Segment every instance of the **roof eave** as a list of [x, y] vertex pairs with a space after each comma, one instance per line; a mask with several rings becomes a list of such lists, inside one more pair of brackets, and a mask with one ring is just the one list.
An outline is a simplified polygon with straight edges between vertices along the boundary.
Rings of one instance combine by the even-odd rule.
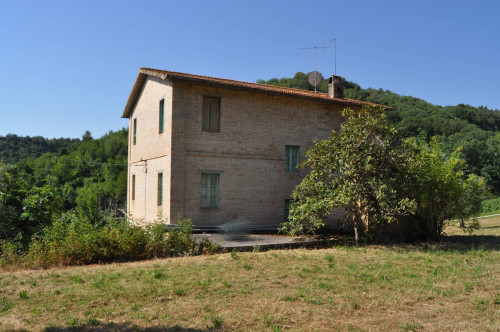
[[252, 91], [269, 94], [313, 100], [317, 102], [342, 104], [348, 106], [356, 106], [358, 107], [369, 104], [380, 106], [386, 109], [392, 109], [391, 107], [369, 103], [357, 103], [350, 100], [335, 98], [328, 99], [324, 98], [319, 98], [315, 96], [300, 95], [288, 93], [284, 91], [279, 91], [265, 90], [258, 87], [236, 86], [204, 79], [187, 77], [166, 72], [161, 72], [145, 68], [140, 68], [139, 72], [121, 118], [129, 118], [133, 111], [147, 76], [152, 76], [164, 80], [168, 78], [174, 80], [197, 84], [228, 88], [237, 90]]
[[167, 75], [152, 71], [141, 68], [138, 73], [136, 80], [133, 87], [122, 115], [122, 118], [129, 118], [135, 106], [147, 76], [152, 76], [160, 78], [164, 80], [167, 76]]

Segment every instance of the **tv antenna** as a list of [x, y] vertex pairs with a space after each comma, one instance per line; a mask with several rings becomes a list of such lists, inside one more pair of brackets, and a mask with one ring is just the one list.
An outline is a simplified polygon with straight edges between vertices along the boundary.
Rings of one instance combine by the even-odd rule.
[[[326, 49], [331, 47], [324, 47], [312, 46], [314, 47], [310, 47], [298, 48], [301, 49], [314, 49], [314, 57], [315, 67], [314, 74], [315, 72], [314, 79], [314, 83], [315, 93], [317, 90], [318, 76], [321, 77], [321, 73], [320, 75], [317, 71], [317, 49]], [[318, 79], [321, 80], [321, 78]], [[313, 85], [312, 83], [311, 85]]]
[[337, 42], [336, 38], [332, 39], [331, 38], [330, 42], [334, 41], [334, 74], [336, 77], [336, 56]]

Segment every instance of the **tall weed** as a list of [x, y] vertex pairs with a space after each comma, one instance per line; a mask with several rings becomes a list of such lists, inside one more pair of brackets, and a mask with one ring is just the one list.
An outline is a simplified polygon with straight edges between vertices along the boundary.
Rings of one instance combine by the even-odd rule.
[[206, 253], [216, 252], [219, 248], [206, 240], [197, 243], [192, 234], [192, 224], [190, 219], [181, 219], [175, 228], [169, 229], [163, 224], [157, 223], [143, 227], [134, 225], [125, 219], [117, 220], [109, 217], [103, 223], [95, 224], [73, 212], [68, 212], [50, 226], [46, 227], [41, 235], [33, 237], [27, 249], [23, 252], [20, 248], [20, 241], [0, 242], [0, 266], [15, 265], [34, 268], [45, 268], [51, 266], [78, 265], [129, 261]]

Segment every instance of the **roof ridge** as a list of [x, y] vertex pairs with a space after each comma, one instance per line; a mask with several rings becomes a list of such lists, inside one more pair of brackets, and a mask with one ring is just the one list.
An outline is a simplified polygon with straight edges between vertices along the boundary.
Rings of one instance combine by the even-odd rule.
[[[260, 87], [262, 86], [266, 86], [274, 89], [278, 88], [279, 89], [295, 91], [300, 92], [308, 92], [316, 94], [320, 94], [327, 95], [327, 93], [323, 92], [300, 89], [301, 88], [285, 87], [264, 83], [250, 82], [238, 80], [223, 78], [213, 76], [209, 76], [196, 74], [192, 74], [181, 72], [172, 71], [145, 67], [141, 67], [140, 70], [147, 70], [161, 72], [168, 74], [179, 75], [191, 77], [205, 78], [210, 79], [222, 80], [227, 81], [238, 83], [248, 84], [255, 85]], [[350, 100], [349, 98], [345, 100]]]
[[[138, 76], [135, 83], [124, 111], [122, 117], [128, 117], [140, 92], [140, 86], [144, 83], [145, 77], [151, 75], [164, 79], [168, 78], [173, 79], [192, 81], [196, 84], [210, 84], [219, 85], [227, 87], [258, 91], [264, 93], [268, 93], [312, 99], [318, 101], [330, 103], [330, 102], [342, 104], [347, 106], [352, 105], [362, 106], [367, 105], [377, 105], [370, 102], [344, 98], [333, 98], [327, 93], [313, 91], [267, 84], [248, 82], [222, 78], [185, 73], [145, 67], [140, 67]], [[385, 108], [390, 108], [390, 107], [382, 105], [378, 105]]]

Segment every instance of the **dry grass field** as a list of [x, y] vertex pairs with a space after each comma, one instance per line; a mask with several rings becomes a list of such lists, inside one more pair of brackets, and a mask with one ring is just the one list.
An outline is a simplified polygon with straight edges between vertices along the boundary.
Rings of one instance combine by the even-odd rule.
[[341, 247], [318, 250], [289, 250], [176, 258], [121, 264], [100, 265], [33, 271], [0, 271], [0, 330], [17, 331], [202, 331], [212, 330], [233, 331], [500, 331], [500, 217], [481, 219], [482, 229], [471, 236], [463, 234], [459, 229], [450, 227], [446, 238], [440, 244], [422, 244], [387, 246]]

